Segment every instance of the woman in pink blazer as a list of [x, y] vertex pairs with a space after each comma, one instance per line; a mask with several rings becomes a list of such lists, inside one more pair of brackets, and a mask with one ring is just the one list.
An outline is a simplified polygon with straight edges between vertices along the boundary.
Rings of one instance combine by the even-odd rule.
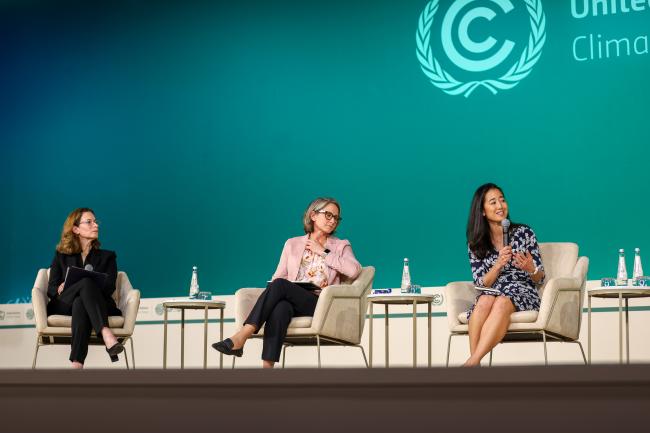
[[[246, 340], [264, 325], [264, 333], [262, 359], [264, 368], [273, 368], [275, 362], [279, 361], [282, 346], [289, 324], [294, 316], [313, 316], [320, 292], [329, 285], [340, 283], [341, 274], [353, 280], [360, 274], [361, 266], [354, 255], [349, 241], [336, 238], [333, 235], [341, 219], [339, 202], [331, 198], [317, 198], [307, 208], [303, 217], [305, 235], [288, 239], [284, 246], [278, 266], [267, 288], [261, 294], [242, 328], [231, 337], [213, 344], [212, 347], [224, 354], [241, 357]], [[309, 291], [291, 281], [310, 281], [322, 289]]]

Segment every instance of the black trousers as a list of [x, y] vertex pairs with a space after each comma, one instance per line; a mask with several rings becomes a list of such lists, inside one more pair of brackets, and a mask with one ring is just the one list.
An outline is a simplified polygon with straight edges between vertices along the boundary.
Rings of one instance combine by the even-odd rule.
[[100, 339], [102, 328], [108, 326], [108, 315], [121, 315], [121, 311], [111, 303], [107, 302], [104, 294], [91, 279], [85, 278], [64, 290], [61, 295], [49, 302], [47, 306], [48, 316], [55, 314], [72, 316], [72, 335], [70, 361], [76, 361], [83, 364], [88, 353], [88, 344], [93, 328]]
[[250, 314], [244, 323], [254, 325], [258, 331], [265, 323], [264, 330], [262, 359], [268, 361], [279, 361], [283, 343], [289, 324], [294, 316], [313, 316], [318, 299], [315, 294], [285, 279], [279, 278], [270, 283], [258, 299]]

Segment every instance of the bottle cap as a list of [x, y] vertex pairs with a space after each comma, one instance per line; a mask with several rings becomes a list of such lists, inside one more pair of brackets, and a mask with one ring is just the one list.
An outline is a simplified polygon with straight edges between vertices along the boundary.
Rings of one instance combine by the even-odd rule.
[[198, 267], [197, 266], [193, 266], [192, 270], [193, 269], [194, 270], [198, 270]]
[[407, 262], [410, 260], [408, 258], [404, 258], [404, 261]]
[[622, 249], [619, 249], [619, 253], [624, 253], [624, 249], [620, 248]]
[[639, 253], [640, 252], [640, 248], [636, 247], [634, 251], [636, 252], [634, 253]]

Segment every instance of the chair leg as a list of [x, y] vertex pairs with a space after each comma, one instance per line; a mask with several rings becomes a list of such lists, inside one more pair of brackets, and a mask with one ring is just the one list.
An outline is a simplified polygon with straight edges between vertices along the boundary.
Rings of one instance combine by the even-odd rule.
[[282, 357], [282, 367], [284, 370], [285, 366], [286, 352], [287, 345], [285, 345], [283, 346]]
[[236, 368], [235, 367], [236, 356], [235, 358], [235, 356], [232, 356], [232, 369]]
[[580, 348], [583, 359], [585, 365], [587, 365], [587, 360], [585, 354], [585, 353], [581, 344], [580, 341], [575, 340], [577, 341], [573, 341], [578, 344], [579, 348]]
[[318, 367], [320, 370], [321, 366], [321, 355], [320, 338], [317, 334], [316, 338], [317, 342], [318, 364]]
[[450, 353], [451, 342], [452, 336], [455, 334], [450, 333], [448, 339], [447, 351], [446, 360], [446, 367], [450, 366], [449, 365]]
[[367, 368], [369, 368], [369, 364], [367, 359], [366, 356], [363, 346], [359, 345], [355, 347], [357, 347], [360, 348], [363, 356], [366, 367]]
[[544, 354], [545, 366], [548, 366], [547, 346], [547, 344], [546, 335], [544, 331], [542, 331], [543, 341], [544, 350]]
[[32, 369], [34, 370], [36, 367], [37, 357], [40, 346], [40, 337], [37, 336], [36, 343], [36, 345], [33, 360]]
[[490, 351], [489, 361], [489, 365], [490, 367], [492, 366], [493, 356], [493, 350]]
[[131, 336], [129, 339], [131, 348], [132, 364], [132, 368], [134, 369], [136, 368], [135, 364], [134, 345], [133, 341], [133, 337]]
[[[124, 351], [124, 357], [126, 365], [127, 370], [131, 369], [129, 368], [128, 353], [125, 346]], [[126, 342], [126, 340], [123, 340], [122, 343], [124, 346]]]

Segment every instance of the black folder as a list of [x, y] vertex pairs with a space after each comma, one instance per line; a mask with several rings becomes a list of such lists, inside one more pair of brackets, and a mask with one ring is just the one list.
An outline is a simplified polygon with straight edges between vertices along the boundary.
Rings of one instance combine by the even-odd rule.
[[90, 278], [96, 284], [98, 288], [102, 289], [104, 285], [108, 274], [87, 270], [83, 268], [75, 267], [68, 267], [66, 274], [63, 291], [77, 282], [84, 278]]

